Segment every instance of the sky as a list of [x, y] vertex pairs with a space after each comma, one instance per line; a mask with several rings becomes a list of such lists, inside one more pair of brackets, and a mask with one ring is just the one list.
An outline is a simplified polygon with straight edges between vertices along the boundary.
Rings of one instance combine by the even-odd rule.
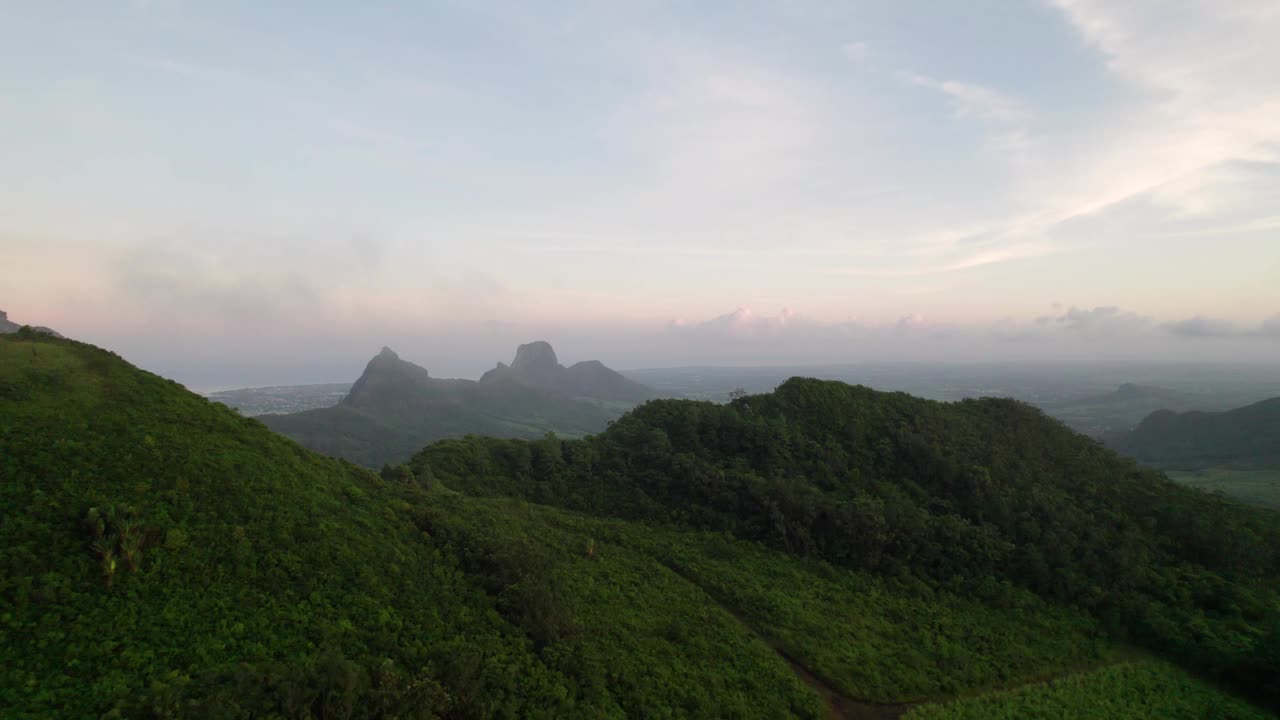
[[596, 358], [616, 367], [883, 361], [1280, 361], [1280, 4], [1273, 0], [811, 1], [672, 2], [636, 1], [264, 2], [171, 0], [0, 0], [0, 306], [14, 321], [51, 326], [194, 387], [348, 380], [385, 344], [441, 376], [475, 377], [526, 341], [546, 338], [566, 361]]

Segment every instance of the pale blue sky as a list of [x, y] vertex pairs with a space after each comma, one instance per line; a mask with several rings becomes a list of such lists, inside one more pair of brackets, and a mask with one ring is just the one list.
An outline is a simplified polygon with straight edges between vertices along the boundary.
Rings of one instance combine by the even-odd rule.
[[[243, 347], [259, 348], [262, 366], [284, 368], [323, 351], [344, 369], [389, 343], [437, 370], [469, 375], [505, 356], [508, 343], [539, 337], [628, 366], [771, 356], [771, 361], [1041, 357], [1268, 360], [1280, 353], [1280, 192], [1280, 5], [1271, 0], [1053, 0], [1049, 2], [257, 2], [0, 0], [0, 309], [109, 347], [182, 380], [221, 365], [250, 368]], [[1098, 320], [1087, 335], [1068, 320], [1072, 307]], [[906, 331], [950, 338], [925, 346], [904, 341]]]

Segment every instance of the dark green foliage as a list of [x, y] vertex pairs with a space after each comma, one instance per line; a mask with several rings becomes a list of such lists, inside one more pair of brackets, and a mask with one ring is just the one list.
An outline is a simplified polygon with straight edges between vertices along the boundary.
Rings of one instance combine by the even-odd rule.
[[[416, 478], [411, 468], [404, 464], [390, 465], [383, 465], [380, 475], [385, 481], [404, 484], [414, 483]], [[427, 484], [423, 483], [424, 489], [427, 489]]]
[[84, 523], [89, 539], [89, 548], [100, 560], [108, 588], [110, 589], [122, 558], [130, 571], [138, 570], [145, 541], [144, 532], [136, 510], [124, 504], [113, 504], [103, 509], [91, 507], [85, 515]]
[[[814, 560], [802, 560], [721, 534], [672, 529], [591, 517], [505, 499], [484, 500], [450, 495], [424, 508], [424, 523], [462, 552], [465, 565], [499, 601], [500, 611], [542, 644], [545, 657], [613, 657], [614, 669], [599, 680], [616, 695], [622, 667], [627, 668], [624, 687], [643, 682], [644, 674], [663, 673], [663, 685], [648, 692], [695, 694], [697, 685], [730, 682], [736, 672], [752, 673], [731, 683], [763, 689], [765, 680], [787, 689], [785, 667], [763, 650], [773, 646], [851, 697], [888, 702], [944, 697], [956, 691], [1000, 686], [1078, 665], [1091, 665], [1111, 651], [1087, 614], [1049, 605], [1025, 590], [994, 588], [1005, 606], [995, 607], [909, 581], [886, 580]], [[742, 646], [745, 635], [758, 635], [765, 647]], [[624, 708], [647, 700], [618, 698]], [[713, 674], [702, 668], [703, 663], [721, 667]]]
[[[1103, 626], [1176, 653], [1201, 653], [1192, 666], [1217, 671], [1262, 695], [1277, 689], [1274, 515], [1249, 513], [1136, 469], [1014, 403], [936, 405], [835, 384], [793, 382], [773, 396], [743, 398], [731, 406], [652, 402], [590, 440], [469, 438], [440, 442], [405, 466], [386, 466], [382, 475], [310, 453], [265, 428], [90, 346], [30, 334], [0, 339], [0, 708], [4, 717], [523, 718], [818, 718], [825, 711], [808, 682], [867, 700], [933, 699], [1005, 686], [1113, 657]], [[513, 499], [467, 497], [458, 491], [526, 497], [634, 520], [593, 517]]]
[[[671, 573], [660, 583], [648, 576], [654, 562], [630, 552], [588, 554], [589, 538], [573, 537], [570, 547], [551, 546], [519, 507], [466, 511], [475, 500], [422, 490], [428, 472], [389, 466], [386, 479], [355, 466], [309, 453], [262, 426], [90, 346], [38, 337], [0, 339], [0, 683], [3, 717], [280, 717], [284, 718], [819, 717], [819, 703], [779, 659], [695, 588]], [[559, 439], [544, 438], [529, 463], [554, 469]], [[692, 642], [655, 641], [653, 634], [676, 623]], [[110, 588], [104, 579], [103, 558], [118, 560]]]
[[1034, 684], [1007, 692], [964, 699], [949, 703], [922, 706], [907, 713], [903, 720], [988, 720], [1032, 718], [1067, 717], [1079, 720], [1113, 720], [1120, 717], [1129, 720], [1265, 720], [1274, 716], [1235, 698], [1227, 697], [1211, 686], [1188, 676], [1164, 662], [1146, 661], [1121, 664], [1040, 684]]
[[1274, 512], [1244, 507], [1176, 484], [1121, 458], [1021, 402], [989, 399], [943, 404], [831, 382], [793, 379], [771, 394], [742, 398], [727, 406], [687, 401], [653, 401], [628, 414], [599, 436], [560, 444], [562, 464], [549, 471], [533, 467], [530, 443], [479, 438], [437, 443], [414, 458], [414, 468], [430, 468], [446, 485], [472, 493], [511, 495], [574, 509], [724, 531], [794, 553], [892, 576], [906, 575], [971, 593], [1004, 580], [1092, 612], [1113, 634], [1157, 649], [1269, 702], [1280, 703], [1280, 688], [1262, 678], [1280, 676], [1263, 634], [1280, 622], [1280, 525]]
[[1280, 467], [1268, 470], [1234, 470], [1218, 468], [1209, 468], [1191, 471], [1165, 470], [1166, 475], [1177, 482], [1201, 489], [1207, 492], [1218, 493], [1242, 502], [1280, 510]]
[[96, 717], [115, 709], [124, 717], [210, 716], [365, 717], [382, 707], [406, 717], [515, 717], [564, 712], [573, 705], [564, 676], [544, 665], [523, 633], [500, 618], [488, 596], [412, 520], [411, 506], [422, 493], [413, 483], [388, 482], [352, 465], [311, 454], [263, 427], [90, 346], [33, 336], [0, 339], [0, 640], [0, 696], [5, 718]]
[[1107, 442], [1119, 452], [1161, 467], [1185, 470], [1220, 468], [1240, 470], [1280, 469], [1280, 398], [1274, 398], [1226, 412], [1196, 412], [1176, 413], [1165, 410], [1152, 413], [1131, 431], [1107, 437]]

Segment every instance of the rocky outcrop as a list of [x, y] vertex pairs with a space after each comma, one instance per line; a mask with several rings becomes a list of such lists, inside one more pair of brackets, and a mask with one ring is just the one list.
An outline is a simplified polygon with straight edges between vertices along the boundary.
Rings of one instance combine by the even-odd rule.
[[[24, 326], [13, 322], [9, 320], [5, 311], [0, 310], [0, 333], [16, 333]], [[32, 331], [49, 335], [61, 338], [63, 336], [50, 328], [42, 326], [31, 326]]]
[[559, 363], [556, 353], [550, 344], [544, 341], [535, 341], [518, 347], [516, 355], [511, 365], [500, 363], [481, 378], [481, 383], [518, 382], [529, 386], [593, 400], [639, 403], [656, 397], [656, 393], [649, 388], [626, 378], [597, 360], [580, 362], [567, 368]]

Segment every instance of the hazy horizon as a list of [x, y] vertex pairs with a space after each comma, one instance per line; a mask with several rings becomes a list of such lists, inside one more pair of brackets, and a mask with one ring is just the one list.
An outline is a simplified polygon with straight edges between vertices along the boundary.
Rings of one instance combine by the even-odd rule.
[[347, 381], [385, 344], [440, 377], [476, 377], [529, 340], [548, 339], [565, 363], [596, 358], [615, 368], [887, 362], [960, 363], [1280, 363], [1280, 75], [1280, 7], [1268, 0], [1151, 2], [824, 3], [743, 4], [443, 2], [377, 9], [338, 3], [195, 3], [182, 0], [123, 0], [92, 4], [14, 3], [0, 28], [0, 167], [0, 306], [14, 322], [39, 324], [117, 352], [136, 364], [199, 389]]

